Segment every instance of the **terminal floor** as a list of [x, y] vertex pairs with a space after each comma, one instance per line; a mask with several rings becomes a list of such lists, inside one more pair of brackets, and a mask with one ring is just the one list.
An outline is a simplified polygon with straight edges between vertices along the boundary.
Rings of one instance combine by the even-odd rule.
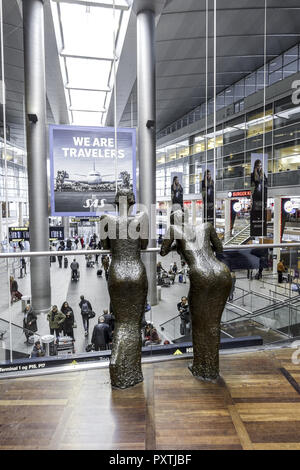
[[[75, 345], [76, 352], [84, 352], [87, 345], [90, 341], [93, 327], [97, 321], [97, 317], [102, 313], [104, 309], [109, 307], [109, 297], [105, 277], [98, 278], [96, 274], [97, 265], [93, 268], [86, 268], [86, 263], [83, 256], [77, 256], [80, 266], [80, 282], [71, 282], [70, 269], [58, 268], [58, 262], [51, 264], [51, 304], [57, 304], [59, 308], [66, 299], [73, 309], [78, 327], [74, 331], [76, 340]], [[265, 278], [268, 282], [254, 280], [250, 282], [246, 277], [246, 272], [239, 272], [237, 276], [236, 288], [233, 302], [249, 310], [254, 310], [269, 305], [272, 301], [255, 295], [239, 298], [250, 289], [258, 293], [273, 297], [276, 288], [278, 292], [289, 294], [286, 287], [277, 284], [276, 279], [269, 275]], [[146, 314], [146, 319], [157, 327], [162, 338], [175, 339], [167, 334], [175, 330], [171, 321], [162, 333], [159, 326], [177, 315], [177, 304], [182, 296], [188, 294], [189, 284], [180, 284], [177, 277], [175, 284], [161, 290], [161, 301]], [[8, 300], [7, 274], [3, 266], [0, 275], [0, 280], [2, 288], [2, 295], [0, 299], [0, 318], [7, 320], [11, 319], [16, 325], [22, 326], [23, 316], [21, 309], [21, 302], [16, 302], [9, 310]], [[91, 301], [96, 317], [90, 321], [90, 336], [85, 337], [78, 303], [82, 294]], [[12, 333], [14, 350], [30, 354], [32, 347], [24, 344], [25, 338], [21, 330], [13, 329]], [[30, 273], [24, 279], [18, 279], [18, 269], [14, 273], [19, 285], [19, 289], [23, 295], [30, 295]], [[40, 314], [38, 320], [38, 335], [50, 334], [46, 314]], [[180, 267], [180, 258], [176, 252], [172, 252], [165, 258], [158, 258], [162, 261], [163, 267], [167, 270], [175, 260]], [[9, 348], [9, 336], [8, 331], [3, 341], [0, 341], [0, 361], [5, 359], [4, 350]], [[236, 331], [234, 336], [249, 335], [250, 328], [245, 335], [242, 328], [241, 332]], [[177, 322], [178, 336], [179, 338], [179, 322]], [[69, 259], [69, 265], [73, 257], [72, 255]], [[13, 274], [12, 267], [9, 274]], [[0, 323], [0, 330], [4, 326]], [[227, 320], [224, 313], [223, 319]], [[16, 261], [12, 266], [16, 267]]]
[[70, 450], [77, 449], [158, 450], [227, 449], [237, 450], [288, 449], [300, 449], [300, 366], [292, 363], [292, 348], [221, 355], [221, 369], [222, 379], [216, 384], [199, 381], [190, 374], [186, 359], [143, 365], [144, 382], [128, 390], [111, 390], [108, 369], [102, 369], [30, 378], [0, 380], [0, 449], [31, 449]]
[[[102, 278], [97, 277], [97, 265], [93, 268], [87, 268], [84, 256], [76, 256], [80, 266], [80, 278], [78, 282], [71, 281], [71, 272], [70, 267], [60, 269], [57, 261], [51, 265], [51, 304], [61, 308], [63, 302], [67, 300], [74, 311], [77, 327], [74, 331], [76, 352], [84, 352], [87, 345], [91, 340], [92, 331], [99, 315], [103, 314], [103, 309], [109, 309], [109, 297], [106, 280], [103, 274]], [[177, 305], [182, 295], [187, 295], [188, 289], [188, 284], [179, 284], [177, 279], [175, 284], [168, 288], [162, 288], [162, 301], [146, 313], [146, 320], [158, 326], [162, 323], [177, 315]], [[17, 325], [22, 326], [23, 318], [22, 306], [20, 301], [8, 308], [8, 298], [7, 273], [3, 269], [0, 275], [0, 280], [3, 294], [0, 298], [0, 319], [10, 320]], [[82, 293], [91, 303], [97, 317], [90, 321], [89, 336], [85, 337], [79, 305], [80, 297]], [[13, 341], [13, 347], [14, 351], [31, 352], [32, 347], [24, 344], [25, 338], [21, 330], [13, 329], [12, 333]], [[18, 279], [18, 272], [16, 269], [15, 274], [21, 294], [30, 296], [30, 273], [22, 279]], [[47, 320], [47, 314], [39, 314], [37, 322], [39, 335], [49, 334], [49, 326]], [[175, 261], [180, 265], [180, 258], [177, 253], [172, 253], [162, 260], [165, 268], [169, 269], [171, 263]], [[9, 331], [0, 342], [0, 361], [5, 359], [3, 350], [9, 348]], [[69, 266], [73, 258], [69, 256]], [[0, 329], [4, 328], [0, 320]], [[162, 339], [165, 338], [161, 332]]]

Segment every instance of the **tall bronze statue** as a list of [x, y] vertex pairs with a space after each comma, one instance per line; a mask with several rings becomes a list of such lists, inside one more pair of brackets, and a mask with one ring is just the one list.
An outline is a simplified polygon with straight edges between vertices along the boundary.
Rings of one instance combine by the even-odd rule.
[[119, 216], [105, 215], [101, 217], [101, 226], [105, 232], [101, 236], [103, 249], [110, 249], [112, 253], [112, 259], [109, 270], [108, 281], [108, 288], [110, 296], [112, 309], [115, 316], [115, 324], [110, 365], [111, 386], [119, 388], [127, 388], [143, 381], [141, 366], [141, 351], [142, 347], [141, 324], [147, 298], [148, 284], [145, 266], [141, 261], [140, 250], [146, 249], [148, 242], [147, 236], [148, 230], [147, 218], [144, 213], [133, 216], [128, 215], [130, 207], [135, 204], [135, 198], [131, 189], [118, 189], [115, 201], [119, 211]]
[[195, 228], [188, 224], [182, 222], [182, 212], [178, 211], [173, 214], [175, 223], [170, 228], [162, 244], [161, 255], [165, 257], [175, 246], [180, 255], [187, 263], [190, 269], [189, 273], [190, 281], [189, 302], [192, 324], [193, 351], [194, 355], [193, 364], [189, 367], [193, 375], [203, 380], [216, 380], [219, 376], [220, 323], [225, 304], [230, 292], [232, 281], [229, 269], [221, 262], [216, 259], [214, 252], [221, 252], [223, 248], [214, 228], [209, 222]]

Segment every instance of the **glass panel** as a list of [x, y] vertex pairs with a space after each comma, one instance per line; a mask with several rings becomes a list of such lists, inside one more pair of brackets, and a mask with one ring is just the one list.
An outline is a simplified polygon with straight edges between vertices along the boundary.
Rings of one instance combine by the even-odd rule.
[[230, 89], [225, 90], [225, 106], [227, 106], [233, 103], [234, 99], [234, 91], [233, 87], [229, 88]]
[[111, 61], [95, 61], [84, 59], [80, 59], [67, 57], [66, 60], [69, 78], [69, 83], [71, 87], [76, 88], [83, 88], [102, 89], [108, 87], [108, 79], [111, 68]]
[[283, 62], [283, 57], [281, 54], [280, 56], [273, 60], [269, 63], [269, 74], [273, 73], [273, 72], [282, 68]]
[[281, 80], [282, 80], [282, 70], [277, 70], [279, 71], [276, 71], [269, 75], [269, 85], [273, 85], [272, 84]]
[[245, 94], [245, 82], [243, 79], [236, 84], [234, 86], [234, 101], [238, 101], [243, 98], [244, 98]]
[[[77, 54], [88, 56], [94, 56], [101, 57], [112, 56], [113, 46], [113, 14], [112, 9], [106, 8], [93, 7], [87, 8], [88, 6], [60, 3], [61, 17], [61, 21], [63, 33], [65, 50], [69, 53], [75, 52]], [[115, 10], [116, 25], [119, 23], [120, 11]]]
[[283, 65], [286, 65], [297, 60], [299, 55], [298, 50], [299, 45], [298, 47], [298, 45], [294, 47], [285, 52], [283, 56], [284, 57], [283, 61]]
[[245, 96], [249, 96], [250, 95], [256, 91], [256, 74], [254, 73], [249, 76], [245, 78]]
[[295, 74], [298, 70], [298, 66], [297, 61], [294, 61], [294, 62], [287, 65], [283, 67], [283, 80], [291, 75]]
[[91, 92], [93, 91], [86, 92], [74, 90], [70, 90], [71, 100], [71, 105], [73, 108], [87, 110], [98, 110], [103, 109], [104, 105], [104, 101], [107, 93], [101, 92]]

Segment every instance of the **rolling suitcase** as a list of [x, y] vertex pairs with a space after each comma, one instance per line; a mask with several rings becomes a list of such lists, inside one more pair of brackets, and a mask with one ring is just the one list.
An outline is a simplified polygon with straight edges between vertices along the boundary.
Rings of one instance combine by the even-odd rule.
[[74, 344], [73, 339], [69, 336], [61, 336], [57, 338], [56, 351], [57, 355], [60, 356], [68, 354], [72, 354], [74, 351]]
[[68, 258], [66, 257], [64, 257], [64, 268], [67, 268], [68, 266]]
[[98, 269], [100, 270], [97, 270], [97, 275], [98, 277], [102, 277], [102, 271], [103, 273], [102, 269]]
[[181, 274], [179, 274], [179, 283], [182, 283], [183, 281], [183, 275]]

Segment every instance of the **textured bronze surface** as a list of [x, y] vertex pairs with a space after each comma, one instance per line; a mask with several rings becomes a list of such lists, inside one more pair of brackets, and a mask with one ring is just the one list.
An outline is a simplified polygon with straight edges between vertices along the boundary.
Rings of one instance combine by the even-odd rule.
[[187, 263], [190, 269], [189, 275], [190, 279], [189, 302], [192, 324], [193, 352], [194, 356], [193, 363], [190, 367], [192, 374], [199, 378], [207, 380], [216, 380], [219, 376], [220, 322], [226, 301], [230, 292], [232, 280], [229, 269], [221, 262], [216, 259], [214, 252], [221, 252], [223, 248], [214, 228], [209, 222], [194, 228], [189, 224], [177, 224], [171, 226], [166, 238], [162, 244], [161, 255], [165, 257], [172, 249], [172, 245], [176, 244], [177, 251]]
[[[143, 223], [144, 213], [133, 216], [128, 216], [124, 210], [122, 215], [117, 216], [107, 215], [103, 216], [102, 221], [108, 222], [111, 227], [115, 225], [116, 239], [110, 238], [102, 239], [102, 245], [104, 249], [110, 249], [112, 253], [112, 259], [109, 270], [108, 285], [112, 309], [115, 316], [115, 324], [110, 365], [111, 386], [119, 388], [128, 388], [142, 381], [141, 358], [142, 341], [141, 334], [141, 324], [146, 302], [148, 288], [148, 284], [145, 266], [141, 261], [140, 250], [147, 248], [148, 240], [140, 237], [136, 239], [127, 238], [120, 239], [120, 230], [128, 229], [129, 225], [137, 227]], [[128, 208], [135, 203], [134, 196], [131, 190], [123, 189], [116, 194], [116, 204], [118, 205], [120, 196], [127, 197]]]

